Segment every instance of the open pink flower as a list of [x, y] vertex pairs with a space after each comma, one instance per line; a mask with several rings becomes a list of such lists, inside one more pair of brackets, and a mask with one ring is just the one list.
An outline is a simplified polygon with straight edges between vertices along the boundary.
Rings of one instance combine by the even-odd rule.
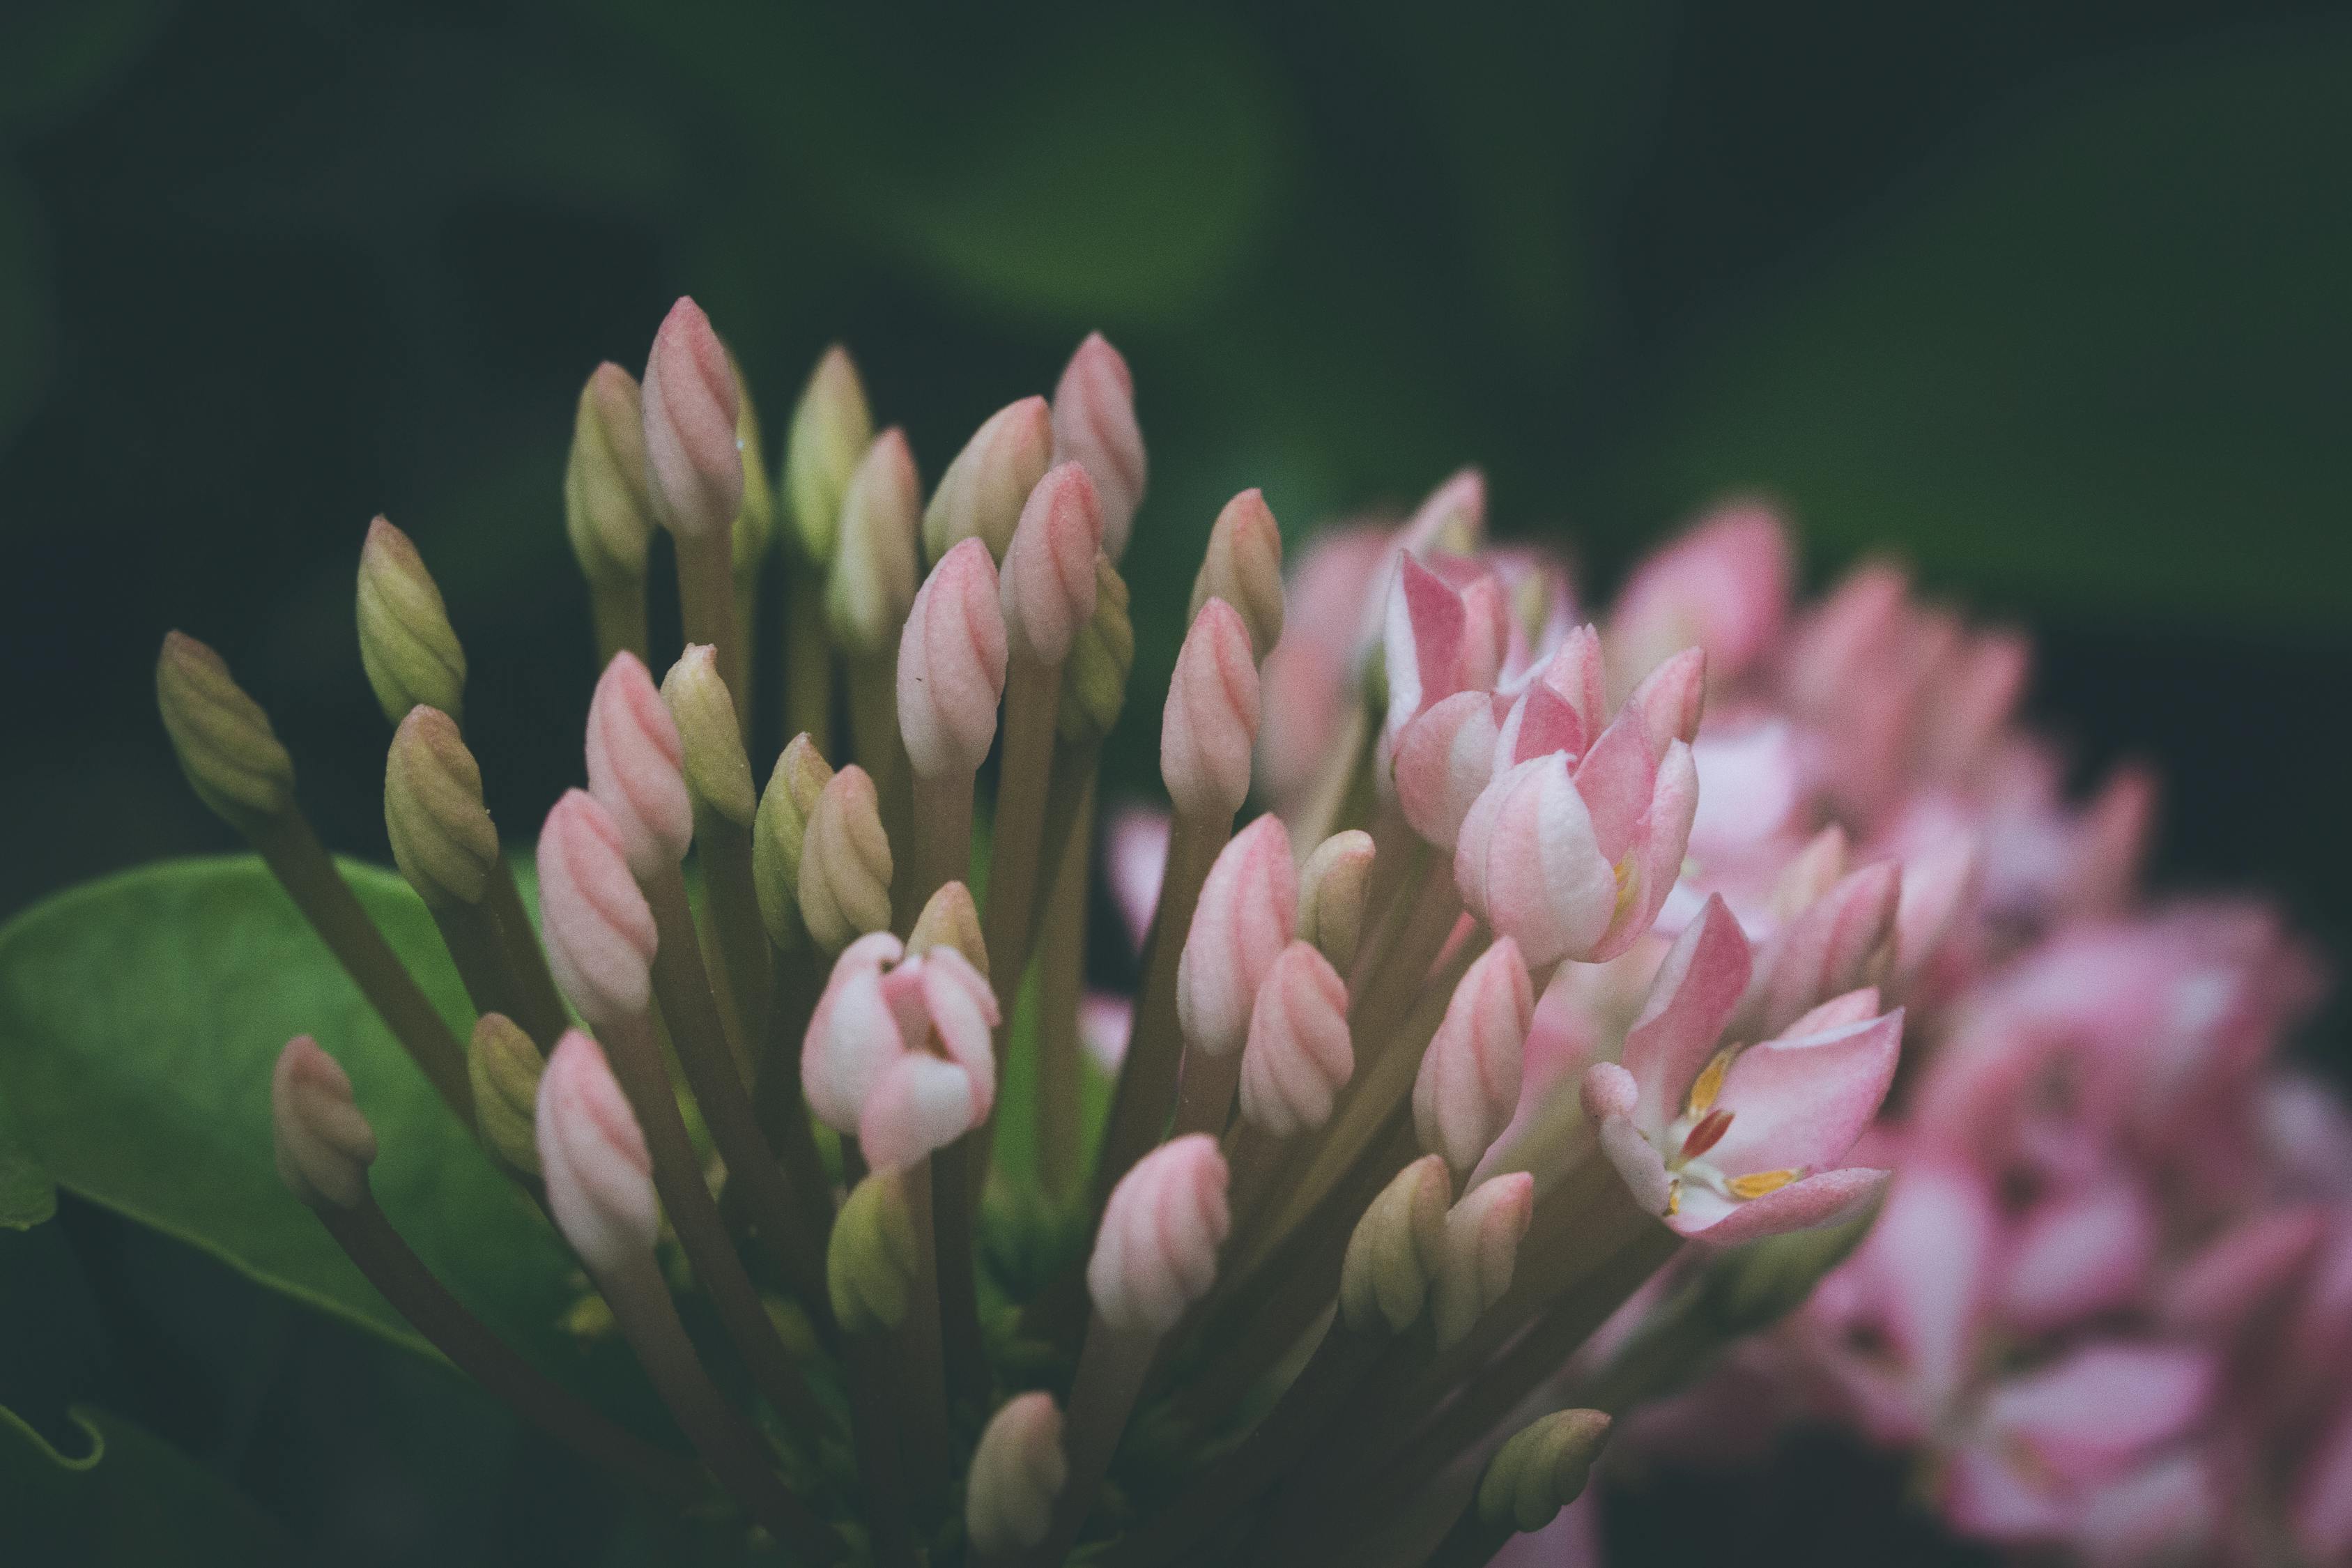
[[802, 1058], [803, 1088], [812, 1110], [836, 1131], [857, 1135], [868, 1163], [884, 1170], [908, 1167], [984, 1121], [992, 1107], [994, 1075], [992, 1033], [1002, 1018], [990, 984], [958, 951], [941, 946], [908, 958], [897, 937], [878, 931], [860, 938], [843, 951], [812, 1017]]
[[1669, 952], [1642, 1019], [1627, 1036], [1623, 1063], [1597, 1062], [1585, 1075], [1582, 1098], [1605, 1148], [1633, 1195], [1679, 1233], [1723, 1245], [1827, 1223], [1868, 1199], [1885, 1183], [1885, 1172], [1838, 1165], [1874, 1116], [1892, 1081], [1903, 1026], [1901, 1010], [1874, 1017], [1875, 993], [1855, 992], [1797, 1020], [1785, 1036], [1750, 1046], [1717, 1048], [1717, 1037], [1748, 978], [1748, 947], [1727, 909], [1714, 899]]

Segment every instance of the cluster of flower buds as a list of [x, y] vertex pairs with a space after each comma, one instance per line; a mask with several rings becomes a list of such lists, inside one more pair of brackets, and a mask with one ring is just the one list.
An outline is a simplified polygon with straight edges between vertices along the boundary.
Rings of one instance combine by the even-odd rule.
[[[600, 644], [582, 773], [538, 835], [536, 924], [514, 883], [461, 723], [466, 658], [419, 552], [380, 519], [362, 552], [358, 612], [367, 675], [392, 722], [386, 825], [476, 1005], [467, 1041], [427, 1004], [303, 824], [285, 750], [216, 658], [175, 634], [158, 668], [163, 716], [200, 795], [248, 836], [444, 1098], [572, 1247], [695, 1453], [658, 1451], [569, 1399], [457, 1308], [366, 1195], [375, 1136], [332, 1060], [306, 1039], [289, 1047], [275, 1092], [285, 1177], [421, 1331], [553, 1435], [670, 1501], [717, 1492], [798, 1559], [990, 1563], [1486, 1562], [1519, 1533], [1589, 1525], [1576, 1501], [1614, 1416], [1668, 1390], [1610, 1349], [1683, 1373], [1794, 1304], [1850, 1244], [1888, 1182], [1881, 1114], [1909, 1015], [1955, 1033], [1929, 1083], [2042, 1183], [2050, 1214], [1998, 1215], [2009, 1167], [1927, 1159], [1887, 1203], [1970, 1210], [1987, 1265], [1962, 1328], [1885, 1327], [1920, 1360], [1908, 1384], [1849, 1367], [1864, 1397], [1982, 1462], [1949, 1471], [1977, 1519], [2021, 1510], [2019, 1485], [2092, 1486], [2035, 1443], [2047, 1386], [1973, 1398], [1991, 1336], [2135, 1301], [2209, 1351], [2097, 1346], [2097, 1355], [2167, 1355], [2174, 1400], [2097, 1479], [2173, 1440], [2223, 1373], [2210, 1347], [2263, 1321], [2274, 1296], [2241, 1287], [2243, 1135], [2204, 1121], [2219, 1075], [2248, 1082], [2246, 994], [2180, 988], [2110, 1031], [2170, 1026], [2160, 1081], [2118, 1068], [2084, 1092], [2106, 1138], [2173, 1174], [2226, 1261], [2157, 1270], [2181, 1233], [2099, 1184], [2105, 1143], [2007, 1113], [2033, 1062], [1993, 1045], [2054, 986], [2012, 976], [2009, 1009], [1958, 1006], [2023, 943], [2124, 897], [2147, 814], [2129, 779], [2077, 815], [2012, 729], [2020, 645], [1914, 606], [1897, 580], [1870, 570], [1800, 618], [1786, 542], [1769, 512], [1735, 508], [1644, 567], [1603, 623], [1580, 622], [1565, 574], [1535, 552], [1488, 548], [1480, 476], [1450, 478], [1407, 520], [1325, 534], [1284, 583], [1282, 533], [1260, 492], [1243, 490], [1213, 523], [1158, 728], [1164, 818], [1097, 799], [1103, 742], [1124, 711], [1134, 642], [1120, 562], [1148, 470], [1127, 363], [1090, 336], [1053, 391], [990, 416], [925, 495], [913, 448], [874, 421], [849, 356], [828, 351], [795, 405], [772, 489], [746, 384], [702, 311], [681, 300], [637, 381], [602, 365], [583, 390], [564, 502]], [[1097, 839], [1141, 974], [1131, 996], [1090, 995], [1086, 967]], [[657, 531], [673, 542], [687, 645], [656, 683], [647, 645], [646, 558]], [[678, 1325], [674, 1281], [689, 1277], [734, 1353], [712, 1365]], [[2116, 1253], [2106, 1292], [2046, 1259], [2084, 1236]], [[2281, 1278], [2345, 1273], [2318, 1225]], [[765, 613], [782, 615], [783, 669], [752, 668]], [[1897, 1312], [1860, 1284], [1818, 1311]], [[2124, 1377], [2096, 1357], [2049, 1377]]]

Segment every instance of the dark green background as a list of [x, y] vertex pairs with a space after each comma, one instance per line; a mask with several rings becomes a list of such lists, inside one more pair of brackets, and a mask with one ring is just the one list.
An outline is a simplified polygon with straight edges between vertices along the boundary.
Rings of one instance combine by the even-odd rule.
[[[883, 420], [904, 423], [929, 477], [985, 413], [1050, 381], [1085, 329], [1108, 330], [1135, 364], [1154, 476], [1131, 555], [1146, 692], [1163, 677], [1200, 541], [1224, 495], [1260, 483], [1293, 537], [1338, 508], [1411, 497], [1463, 459], [1488, 467], [1501, 530], [1559, 541], [1602, 589], [1642, 545], [1727, 487], [1775, 489], [1801, 520], [1816, 580], [1865, 547], [1907, 553], [1935, 587], [2032, 626], [2045, 650], [2033, 702], [2091, 765], [2143, 753], [2169, 779], [2161, 872], [2173, 885], [2273, 887], [2338, 956], [2352, 913], [2343, 805], [2352, 636], [2352, 24], [2338, 7], [2264, 3], [1552, 6], [1540, 18], [1460, 6], [1062, 6], [1010, 16], [654, 0], [409, 6], [260, 0], [7, 0], [0, 11], [0, 633], [10, 718], [0, 758], [0, 915], [94, 871], [228, 840], [186, 795], [152, 715], [151, 658], [167, 626], [213, 640], [278, 717], [314, 813], [339, 846], [381, 857], [381, 729], [351, 632], [351, 573], [366, 518], [382, 509], [414, 533], [441, 579], [475, 666], [470, 718], [501, 819], [520, 833], [578, 772], [588, 629], [559, 528], [558, 481], [578, 383], [600, 357], [635, 366], [668, 300], [694, 291], [739, 350], [774, 431], [809, 362], [835, 337], [856, 352]], [[0, 1242], [0, 1403], [99, 1396], [181, 1444], [345, 1563], [513, 1562], [583, 1547], [597, 1530], [545, 1453], [514, 1446], [469, 1395], [399, 1376], [382, 1353], [69, 1203], [58, 1227]], [[1118, 764], [1144, 777], [1150, 712]], [[487, 1437], [437, 1440], [453, 1410]]]

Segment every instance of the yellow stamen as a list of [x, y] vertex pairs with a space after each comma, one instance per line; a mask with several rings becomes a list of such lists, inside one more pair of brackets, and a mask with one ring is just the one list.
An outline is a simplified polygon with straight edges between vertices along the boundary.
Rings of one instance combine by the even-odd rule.
[[1734, 1196], [1745, 1200], [1755, 1199], [1779, 1190], [1800, 1179], [1801, 1172], [1791, 1169], [1783, 1169], [1726, 1179], [1725, 1186]]
[[1713, 1109], [1729, 1068], [1738, 1052], [1737, 1046], [1724, 1047], [1710, 1059], [1694, 1082], [1689, 1097], [1688, 1112], [1692, 1118], [1703, 1118]]
[[1677, 1179], [1670, 1182], [1664, 1216], [1671, 1218], [1678, 1215], [1680, 1206], [1681, 1181]]
[[1612, 868], [1616, 890], [1612, 920], [1612, 925], [1622, 917], [1634, 900], [1640, 879], [1633, 851], [1630, 850]]

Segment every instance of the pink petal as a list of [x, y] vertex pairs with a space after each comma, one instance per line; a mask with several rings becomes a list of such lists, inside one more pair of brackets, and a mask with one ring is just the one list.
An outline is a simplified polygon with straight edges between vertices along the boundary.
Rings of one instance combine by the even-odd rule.
[[1666, 659], [1641, 681], [1625, 701], [1624, 710], [1639, 716], [1652, 752], [1661, 754], [1675, 739], [1692, 743], [1697, 735], [1705, 702], [1706, 678], [1706, 655], [1701, 647], [1688, 647]]
[[1463, 689], [1462, 674], [1467, 634], [1466, 612], [1459, 595], [1411, 554], [1402, 558], [1389, 603], [1385, 636], [1385, 659], [1389, 693], [1386, 731], [1393, 738], [1405, 723], [1436, 701]]
[[1512, 704], [1496, 741], [1493, 771], [1498, 773], [1518, 763], [1553, 752], [1566, 752], [1571, 760], [1583, 752], [1585, 741], [1582, 721], [1567, 700], [1540, 681], [1529, 685]]
[[856, 1127], [862, 1153], [874, 1169], [903, 1170], [955, 1141], [982, 1120], [982, 1110], [974, 1077], [962, 1067], [920, 1052], [903, 1052], [878, 1075], [866, 1099]]
[[1617, 885], [1612, 866], [1599, 852], [1590, 820], [1560, 753], [1518, 764], [1487, 787], [1465, 818], [1455, 854], [1456, 879], [1466, 906], [1498, 934], [1513, 937], [1532, 968], [1588, 950], [1608, 931], [1617, 906]]
[[2340, 1561], [2352, 1551], [2352, 1397], [2346, 1397], [2326, 1432], [2310, 1451], [2297, 1485], [2291, 1515], [2295, 1540], [2305, 1553], [2314, 1563]]
[[2030, 1215], [2014, 1243], [2000, 1286], [2000, 1308], [2005, 1321], [2029, 1333], [2047, 1332], [2133, 1301], [2146, 1284], [2158, 1247], [2157, 1220], [2145, 1196], [2128, 1182], [2115, 1181], [2042, 1206]]
[[1769, 1237], [1832, 1224], [1850, 1216], [1877, 1195], [1890, 1174], [1885, 1171], [1855, 1167], [1822, 1172], [1751, 1201], [1734, 1202], [1691, 1184], [1685, 1184], [1681, 1212], [1665, 1222], [1679, 1234], [1717, 1247], [1729, 1247]]
[[1604, 660], [1599, 635], [1590, 624], [1575, 627], [1554, 653], [1538, 676], [1539, 681], [1564, 698], [1578, 714], [1583, 735], [1592, 738], [1600, 733], [1606, 718]]
[[1999, 1384], [1986, 1402], [1984, 1418], [1988, 1431], [2001, 1442], [2025, 1445], [2039, 1466], [2067, 1481], [2082, 1485], [2110, 1478], [2141, 1453], [2188, 1433], [2203, 1414], [2215, 1389], [2217, 1370], [2210, 1357], [2201, 1352], [2151, 1345], [2094, 1343], [2039, 1372]]
[[1576, 787], [1590, 812], [1599, 849], [1613, 865], [1631, 847], [1636, 826], [1650, 809], [1657, 775], [1657, 759], [1653, 755], [1638, 716], [1622, 716], [1605, 729], [1573, 771]]
[[1900, 1045], [1904, 1014], [1900, 1011], [1825, 1034], [1764, 1041], [1741, 1052], [1726, 1077], [1716, 1107], [1731, 1114], [1731, 1125], [1706, 1157], [1717, 1168], [1735, 1175], [1785, 1170], [1815, 1171], [1836, 1166], [1875, 1115], [1891, 1085]]
[[1689, 1088], [1717, 1047], [1721, 1032], [1748, 985], [1750, 952], [1738, 923], [1719, 896], [1710, 896], [1701, 913], [1687, 925], [1658, 969], [1639, 1018], [1626, 1035], [1621, 1059], [1640, 1088], [1639, 1105], [1630, 1112], [1638, 1125], [1659, 1136], [1681, 1110]]
[[1398, 803], [1411, 826], [1432, 845], [1449, 850], [1457, 843], [1462, 825], [1473, 803], [1492, 779], [1497, 743], [1492, 700], [1486, 692], [1465, 691], [1441, 700], [1407, 723], [1398, 734], [1394, 749], [1393, 773]]

